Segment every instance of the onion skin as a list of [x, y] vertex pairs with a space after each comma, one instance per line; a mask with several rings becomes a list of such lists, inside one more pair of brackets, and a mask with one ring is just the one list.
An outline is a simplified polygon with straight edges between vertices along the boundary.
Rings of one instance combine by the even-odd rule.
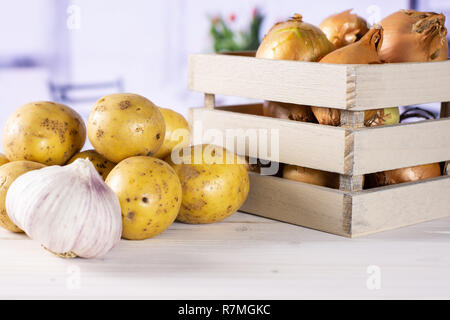
[[329, 41], [338, 49], [353, 43], [359, 40], [369, 31], [368, 24], [364, 19], [355, 14], [351, 14], [352, 8], [343, 12], [336, 14], [330, 16], [323, 21], [319, 26], [319, 27], [326, 35]]
[[379, 55], [379, 51], [382, 45], [384, 36], [384, 32], [383, 28], [377, 26], [372, 28], [358, 41], [345, 47], [341, 48], [330, 53], [319, 61], [320, 63], [343, 64], [381, 64], [383, 62]]
[[446, 37], [445, 42], [443, 49], [441, 51], [439, 57], [434, 61], [444, 61], [448, 60], [449, 52], [449, 47], [448, 40]]
[[319, 124], [325, 125], [336, 126], [340, 126], [340, 110], [338, 109], [329, 108], [317, 107], [312, 106], [311, 109]]
[[392, 14], [381, 21], [380, 23], [384, 29], [384, 40], [380, 52], [380, 56], [384, 61], [389, 63], [408, 62], [417, 62], [438, 61], [447, 60], [448, 53], [447, 38], [446, 40], [447, 30], [445, 27], [445, 15], [431, 12], [420, 12], [412, 10], [402, 10]]
[[283, 60], [308, 61], [313, 62], [317, 61], [335, 49], [333, 45], [327, 38], [325, 34], [317, 27], [302, 21], [302, 16], [297, 14], [289, 20], [275, 24], [263, 39], [256, 53], [256, 58]]
[[408, 182], [416, 181], [433, 178], [441, 176], [441, 168], [439, 163], [430, 164], [398, 169], [381, 172], [370, 174], [366, 176], [367, 185], [366, 186], [370, 188], [391, 185]]
[[299, 121], [304, 122], [313, 122], [318, 123], [311, 109], [311, 107], [302, 105], [293, 104], [285, 103], [270, 101], [265, 101], [263, 105], [263, 115], [269, 117]]
[[378, 109], [365, 111], [365, 118], [364, 123], [366, 127], [373, 127], [383, 125], [389, 125], [396, 124], [400, 123], [400, 113], [398, 107], [394, 107], [392, 108]]
[[283, 169], [283, 178], [295, 181], [331, 188], [338, 189], [339, 187], [339, 175], [335, 173], [329, 172], [313, 169], [292, 165], [285, 165]]

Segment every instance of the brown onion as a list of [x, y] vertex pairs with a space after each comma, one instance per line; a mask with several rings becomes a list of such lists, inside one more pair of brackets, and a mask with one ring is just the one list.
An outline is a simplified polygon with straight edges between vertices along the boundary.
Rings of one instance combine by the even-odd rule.
[[447, 39], [446, 41], [447, 30], [445, 27], [445, 15], [431, 12], [420, 12], [412, 10], [401, 10], [390, 15], [381, 21], [380, 23], [384, 29], [384, 39], [379, 56], [386, 62], [392, 63], [397, 62], [419, 62], [447, 60], [448, 52]]
[[335, 173], [329, 172], [313, 169], [292, 165], [285, 165], [283, 169], [283, 178], [295, 181], [307, 183], [315, 185], [338, 189], [339, 187], [339, 174]]
[[392, 108], [378, 109], [365, 111], [365, 115], [364, 124], [367, 127], [372, 127], [381, 125], [385, 125], [398, 124], [400, 121], [400, 115], [398, 106]]
[[376, 26], [372, 28], [358, 41], [345, 47], [335, 50], [320, 60], [320, 63], [345, 64], [379, 64], [383, 63], [379, 56], [379, 51], [382, 45], [384, 36], [384, 32], [383, 28], [379, 26]]
[[263, 107], [263, 115], [269, 117], [299, 121], [304, 122], [317, 122], [312, 111], [310, 106], [299, 105], [293, 104], [270, 101], [265, 101]]
[[326, 35], [318, 28], [302, 21], [302, 15], [296, 14], [289, 20], [275, 24], [264, 38], [257, 51], [256, 56], [258, 58], [285, 60], [308, 61], [312, 62], [317, 61], [335, 49], [332, 43], [328, 41]]
[[359, 40], [369, 31], [368, 24], [364, 19], [355, 14], [351, 13], [352, 9], [340, 13], [332, 15], [325, 19], [319, 26], [319, 27], [326, 35], [328, 39], [337, 49], [353, 43]]
[[[319, 61], [322, 63], [347, 64], [378, 64], [382, 63], [381, 59], [379, 58], [378, 53], [380, 46], [383, 41], [383, 29], [378, 26], [372, 28], [365, 34], [361, 40], [332, 52]], [[318, 122], [321, 124], [336, 126], [340, 126], [340, 110], [331, 108], [313, 107], [311, 108]]]
[[366, 179], [367, 183], [366, 187], [378, 187], [397, 184], [407, 182], [415, 181], [432, 178], [436, 177], [441, 176], [441, 168], [439, 163], [430, 164], [398, 169], [375, 173], [367, 175]]

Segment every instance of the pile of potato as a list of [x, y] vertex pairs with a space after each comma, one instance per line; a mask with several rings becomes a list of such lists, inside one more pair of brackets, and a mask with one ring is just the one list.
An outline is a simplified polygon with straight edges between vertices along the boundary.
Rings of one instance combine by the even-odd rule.
[[[122, 210], [123, 238], [137, 240], [150, 238], [166, 230], [176, 219], [185, 223], [210, 223], [222, 220], [236, 212], [244, 202], [249, 192], [249, 178], [245, 167], [237, 156], [220, 147], [209, 145], [190, 146], [190, 132], [188, 123], [183, 116], [169, 109], [160, 108], [144, 97], [136, 94], [122, 93], [106, 96], [95, 102], [86, 126], [81, 117], [72, 109], [62, 104], [51, 102], [37, 102], [26, 104], [14, 112], [8, 120], [2, 136], [2, 143], [5, 154], [0, 156], [0, 226], [14, 232], [22, 231], [10, 221], [5, 208], [5, 200], [8, 189], [12, 182], [23, 173], [50, 165], [66, 165], [80, 158], [87, 158], [92, 162], [109, 187], [117, 194]], [[85, 144], [86, 133], [94, 149], [80, 152]], [[171, 154], [177, 154], [182, 161], [174, 161]], [[222, 160], [231, 158], [235, 159], [233, 164]], [[188, 157], [197, 153], [204, 157]]]

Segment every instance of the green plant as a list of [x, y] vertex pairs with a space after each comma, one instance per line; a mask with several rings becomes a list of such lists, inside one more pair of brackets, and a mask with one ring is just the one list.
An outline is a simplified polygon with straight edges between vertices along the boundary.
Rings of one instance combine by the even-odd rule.
[[210, 34], [213, 40], [215, 52], [234, 51], [246, 51], [257, 50], [260, 43], [260, 39], [259, 36], [262, 22], [264, 18], [256, 8], [253, 11], [251, 21], [247, 31], [235, 31], [228, 25], [233, 23], [236, 19], [236, 15], [232, 13], [229, 17], [229, 22], [225, 21], [221, 16], [216, 17], [211, 20]]

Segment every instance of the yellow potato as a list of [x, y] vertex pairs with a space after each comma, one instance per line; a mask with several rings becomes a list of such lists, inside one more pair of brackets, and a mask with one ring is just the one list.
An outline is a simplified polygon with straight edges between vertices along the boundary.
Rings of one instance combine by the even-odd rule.
[[[199, 145], [189, 149], [191, 161], [189, 162], [189, 154], [182, 153], [183, 161], [179, 164], [174, 163], [176, 159], [168, 160], [175, 170], [179, 177], [183, 190], [183, 194], [181, 208], [177, 220], [186, 223], [198, 224], [211, 223], [223, 220], [237, 211], [242, 205], [246, 199], [249, 191], [249, 179], [245, 163], [245, 159], [242, 159], [220, 147], [208, 145]], [[203, 154], [202, 160], [197, 158], [194, 154]], [[231, 160], [231, 164], [227, 159]]]
[[104, 157], [94, 150], [87, 150], [76, 154], [69, 160], [67, 164], [69, 164], [80, 158], [83, 159], [87, 159], [91, 161], [99, 174], [105, 179], [113, 168], [114, 168], [116, 164], [108, 160]]
[[133, 156], [150, 156], [156, 153], [163, 143], [165, 136], [165, 126], [164, 119], [158, 108], [149, 100], [139, 95], [127, 93], [121, 94], [112, 94], [104, 97], [96, 102], [89, 116], [87, 128], [89, 140], [97, 151], [109, 160], [116, 163]]
[[163, 144], [154, 157], [162, 159], [170, 155], [174, 148], [181, 148], [185, 146], [189, 145], [190, 139], [190, 130], [189, 125], [186, 119], [180, 114], [172, 110], [164, 108], [159, 108], [162, 114], [165, 122], [166, 127], [165, 136]]
[[83, 147], [86, 137], [86, 128], [80, 115], [70, 108], [64, 105], [58, 103], [42, 101], [26, 104], [14, 112], [7, 121], [2, 137], [3, 148], [9, 161], [26, 160], [34, 161], [48, 165], [63, 165], [77, 152]]
[[5, 155], [0, 153], [0, 166], [9, 162], [9, 161]]
[[121, 162], [111, 171], [106, 180], [107, 185], [117, 194], [121, 205], [123, 226], [122, 237], [126, 239], [135, 240], [148, 239], [166, 230], [174, 221], [179, 211], [180, 207], [182, 194], [180, 182], [175, 172], [168, 164], [157, 158], [142, 156], [127, 158]]
[[10, 231], [15, 232], [24, 232], [14, 224], [10, 219], [7, 213], [5, 204], [7, 192], [10, 186], [18, 177], [27, 172], [45, 167], [45, 165], [35, 162], [23, 160], [21, 161], [15, 161], [5, 164], [0, 167], [0, 226]]

